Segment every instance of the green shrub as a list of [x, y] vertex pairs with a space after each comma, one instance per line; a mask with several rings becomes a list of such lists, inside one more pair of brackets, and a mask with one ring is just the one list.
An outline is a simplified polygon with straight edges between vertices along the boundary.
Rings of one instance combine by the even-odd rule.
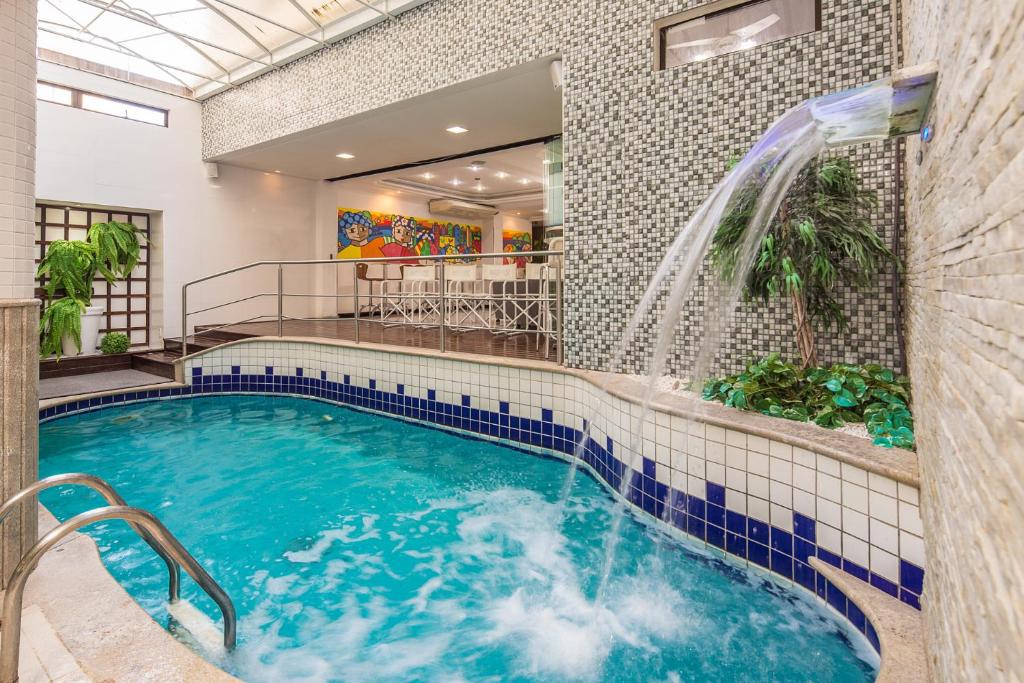
[[102, 353], [107, 354], [115, 354], [124, 353], [130, 348], [130, 342], [129, 338], [126, 334], [118, 332], [112, 332], [105, 335], [102, 340], [100, 346]]
[[835, 428], [849, 422], [864, 422], [876, 445], [914, 449], [913, 419], [910, 410], [910, 391], [908, 379], [878, 365], [854, 365], [836, 364], [828, 368], [820, 367], [803, 368], [782, 360], [777, 352], [764, 358], [749, 362], [741, 373], [721, 378], [709, 379], [704, 385], [703, 399], [720, 402], [731, 407], [799, 421], [812, 421], [823, 427]]

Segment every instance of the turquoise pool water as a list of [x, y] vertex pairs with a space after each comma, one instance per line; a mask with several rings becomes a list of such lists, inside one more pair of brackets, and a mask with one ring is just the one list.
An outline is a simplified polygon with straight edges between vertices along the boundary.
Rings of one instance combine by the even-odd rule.
[[[132, 504], [153, 510], [232, 596], [239, 614], [239, 648], [220, 664], [248, 681], [872, 681], [878, 661], [865, 641], [804, 594], [738, 568], [631, 517], [624, 525], [604, 604], [594, 604], [614, 502], [609, 492], [589, 476], [577, 476], [565, 510], [558, 503], [568, 469], [565, 462], [321, 402], [287, 397], [223, 396], [135, 404], [64, 418], [40, 426], [41, 476], [77, 470], [105, 477]], [[112, 573], [153, 617], [167, 625], [165, 570], [161, 561], [118, 521], [89, 527]], [[72, 488], [43, 494], [43, 501], [61, 520], [100, 502], [91, 490]], [[214, 605], [185, 577], [183, 594], [211, 617], [220, 617]]]

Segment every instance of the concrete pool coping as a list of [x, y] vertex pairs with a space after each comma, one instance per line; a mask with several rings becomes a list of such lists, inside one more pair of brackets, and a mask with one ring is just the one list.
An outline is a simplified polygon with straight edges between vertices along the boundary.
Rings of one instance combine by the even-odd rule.
[[920, 612], [849, 574], [841, 571], [817, 558], [809, 558], [810, 565], [833, 583], [862, 610], [875, 627], [881, 646], [881, 663], [875, 683], [924, 683], [929, 680], [927, 659], [922, 639], [923, 628], [922, 617]]
[[[238, 680], [204, 659], [179, 641], [153, 620], [110, 574], [102, 562], [96, 543], [87, 535], [75, 531], [44, 556], [28, 581], [25, 594], [25, 607], [37, 606], [84, 673], [92, 680], [174, 683], [230, 683]], [[41, 504], [39, 510], [40, 536], [58, 525], [57, 519]]]

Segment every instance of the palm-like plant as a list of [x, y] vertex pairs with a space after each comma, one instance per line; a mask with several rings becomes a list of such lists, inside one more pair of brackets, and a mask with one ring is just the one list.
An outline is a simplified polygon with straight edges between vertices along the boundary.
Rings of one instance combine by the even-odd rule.
[[[803, 169], [787, 193], [761, 244], [759, 253], [745, 285], [745, 297], [766, 300], [779, 296], [787, 296], [791, 302], [797, 346], [805, 368], [818, 365], [814, 330], [835, 325], [840, 332], [847, 328], [848, 320], [837, 297], [840, 286], [864, 287], [871, 284], [881, 269], [896, 259], [871, 225], [870, 213], [877, 203], [876, 193], [863, 187], [849, 159], [839, 157], [814, 160]], [[735, 272], [744, 235], [753, 216], [762, 187], [755, 181], [741, 191], [722, 221], [714, 237], [711, 252], [712, 264], [724, 278], [731, 279]]]
[[81, 315], [90, 304], [93, 294], [93, 283], [98, 274], [110, 284], [130, 276], [138, 261], [142, 242], [146, 241], [141, 230], [132, 224], [113, 221], [92, 225], [88, 231], [86, 241], [56, 240], [50, 244], [36, 272], [36, 279], [46, 278], [44, 288], [46, 304], [40, 323], [41, 351], [44, 355], [55, 354], [59, 360], [62, 350], [61, 339], [70, 335], [81, 350]]

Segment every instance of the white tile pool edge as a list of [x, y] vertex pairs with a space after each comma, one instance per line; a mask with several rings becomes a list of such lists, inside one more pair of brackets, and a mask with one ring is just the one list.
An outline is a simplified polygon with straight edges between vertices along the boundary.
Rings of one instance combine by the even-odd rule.
[[[634, 402], [621, 396], [629, 390], [613, 384], [614, 395], [603, 397], [594, 384], [602, 375], [570, 371], [545, 363], [492, 362], [478, 357], [442, 357], [426, 353], [403, 353], [390, 349], [306, 340], [260, 338], [242, 341], [195, 354], [184, 361], [185, 393], [243, 393], [242, 380], [247, 377], [254, 393], [267, 393], [268, 388], [255, 386], [257, 376], [272, 368], [276, 375], [296, 377], [299, 370], [309, 385], [292, 392], [281, 386], [277, 392], [332, 400], [328, 386], [340, 390], [346, 374], [351, 388], [365, 390], [364, 406], [355, 395], [333, 394], [333, 401], [369, 410], [371, 379], [379, 396], [396, 398], [399, 383], [405, 396], [426, 402], [432, 390], [437, 404], [459, 407], [466, 398], [475, 409], [495, 414], [507, 403], [508, 413], [538, 423], [549, 417], [552, 423], [582, 426], [582, 412], [597, 402], [602, 407], [594, 416], [594, 434], [612, 438], [617, 455], [628, 450], [621, 442], [636, 409]], [[897, 502], [917, 502], [909, 484], [849, 464], [860, 456], [840, 460], [763, 436], [765, 427], [757, 425], [757, 435], [735, 428], [703, 422], [687, 425], [687, 407], [665, 406], [660, 396], [655, 413], [645, 428], [643, 452], [648, 454], [655, 481], [669, 488], [674, 482], [693, 497], [710, 482], [727, 494], [724, 509], [735, 515], [749, 511], [747, 522], [756, 524], [774, 522], [793, 537], [792, 514], [801, 514], [798, 501], [787, 507], [778, 485], [789, 483], [791, 497], [814, 496], [816, 528], [829, 527], [831, 502], [843, 508], [836, 519], [840, 550], [847, 534], [853, 541], [870, 539], [871, 502], [890, 491]], [[104, 402], [114, 403], [112, 394], [125, 402], [170, 397], [167, 385], [105, 394]], [[662, 524], [705, 545], [713, 553], [765, 572], [769, 571], [741, 554], [723, 552], [704, 536]], [[552, 454], [552, 448], [441, 424], [444, 428], [529, 450]], [[64, 407], [65, 413], [97, 407], [63, 400], [42, 402], [41, 418], [50, 420]], [[836, 582], [817, 595], [848, 619], [852, 601], [842, 597], [843, 606], [838, 609], [829, 591], [839, 592]], [[398, 406], [378, 400], [383, 414], [409, 419]], [[867, 539], [860, 539], [853, 511], [868, 517]], [[867, 491], [869, 510], [860, 511], [856, 485]], [[814, 485], [796, 480], [808, 475], [800, 467], [815, 473]], [[775, 573], [772, 578], [800, 585], [791, 575]], [[825, 529], [821, 548], [826, 550], [830, 531]], [[787, 464], [797, 476], [786, 483]], [[207, 380], [192, 380], [197, 368]], [[592, 474], [602, 479], [595, 467], [585, 464]], [[816, 515], [819, 505], [825, 509], [822, 520]], [[753, 546], [758, 542], [749, 536], [744, 540]], [[757, 479], [767, 479], [767, 492]], [[738, 473], [745, 475], [742, 485], [736, 479]], [[835, 489], [825, 477], [837, 480]], [[841, 564], [850, 558], [837, 554]], [[767, 503], [766, 519], [759, 518]], [[677, 443], [681, 433], [685, 443]]]

